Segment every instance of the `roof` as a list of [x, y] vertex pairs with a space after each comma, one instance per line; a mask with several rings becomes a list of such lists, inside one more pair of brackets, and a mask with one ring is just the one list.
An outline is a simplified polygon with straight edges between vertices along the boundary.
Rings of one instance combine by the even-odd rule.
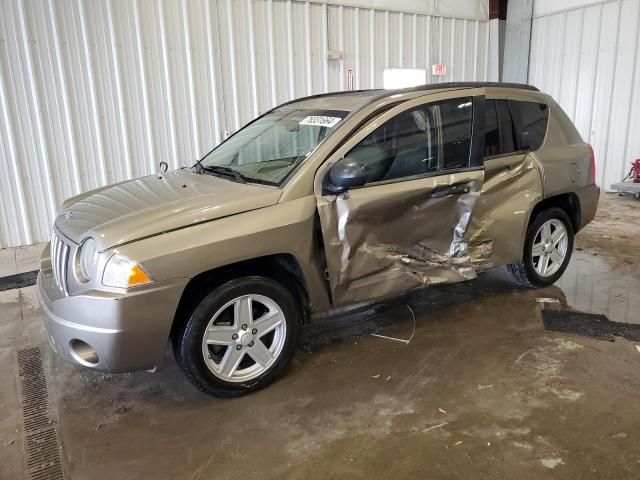
[[288, 106], [303, 109], [317, 109], [355, 111], [367, 105], [376, 100], [390, 96], [405, 93], [418, 93], [424, 91], [449, 90], [490, 87], [517, 89], [539, 92], [539, 89], [531, 85], [512, 83], [490, 82], [447, 82], [443, 83], [428, 84], [402, 89], [375, 89], [351, 91], [332, 92], [300, 98], [284, 103], [280, 107]]

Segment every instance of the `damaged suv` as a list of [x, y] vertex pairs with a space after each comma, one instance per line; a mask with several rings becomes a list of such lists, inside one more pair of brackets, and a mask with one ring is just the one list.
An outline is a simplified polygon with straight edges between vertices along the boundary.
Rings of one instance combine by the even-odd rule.
[[517, 282], [534, 287], [548, 286], [561, 276], [571, 257], [574, 235], [595, 216], [599, 193], [594, 181], [594, 153], [555, 101], [531, 86], [505, 84], [451, 83], [394, 91], [377, 90], [326, 94], [295, 100], [273, 109], [238, 131], [190, 168], [161, 173], [98, 189], [67, 200], [55, 221], [50, 249], [44, 252], [37, 287], [51, 347], [66, 360], [96, 370], [116, 372], [157, 368], [162, 364], [168, 340], [186, 377], [202, 391], [221, 396], [236, 396], [264, 386], [281, 373], [292, 356], [304, 321], [427, 286], [473, 279], [481, 270], [506, 264]]

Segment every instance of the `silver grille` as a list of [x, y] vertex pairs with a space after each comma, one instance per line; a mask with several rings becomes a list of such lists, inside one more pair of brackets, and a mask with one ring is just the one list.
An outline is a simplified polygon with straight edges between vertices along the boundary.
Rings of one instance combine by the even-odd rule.
[[70, 248], [58, 235], [54, 230], [52, 237], [51, 244], [51, 258], [52, 270], [55, 283], [59, 290], [66, 296], [68, 296], [67, 283], [67, 270]]

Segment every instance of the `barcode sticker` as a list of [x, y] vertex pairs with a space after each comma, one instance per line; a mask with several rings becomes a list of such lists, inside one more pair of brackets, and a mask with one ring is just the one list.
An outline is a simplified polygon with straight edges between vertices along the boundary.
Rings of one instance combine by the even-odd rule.
[[301, 125], [309, 125], [325, 127], [330, 128], [332, 127], [342, 120], [342, 119], [338, 117], [322, 116], [308, 116], [298, 123]]

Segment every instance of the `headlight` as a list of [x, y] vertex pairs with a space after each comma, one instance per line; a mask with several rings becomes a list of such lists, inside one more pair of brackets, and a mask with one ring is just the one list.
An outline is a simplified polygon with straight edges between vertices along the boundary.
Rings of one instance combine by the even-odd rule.
[[152, 280], [140, 265], [128, 258], [115, 253], [108, 261], [104, 271], [102, 283], [106, 286], [125, 288], [150, 283]]
[[79, 259], [79, 271], [81, 279], [86, 282], [95, 277], [97, 271], [99, 256], [98, 246], [95, 240], [91, 238], [87, 238], [82, 244], [80, 248]]

